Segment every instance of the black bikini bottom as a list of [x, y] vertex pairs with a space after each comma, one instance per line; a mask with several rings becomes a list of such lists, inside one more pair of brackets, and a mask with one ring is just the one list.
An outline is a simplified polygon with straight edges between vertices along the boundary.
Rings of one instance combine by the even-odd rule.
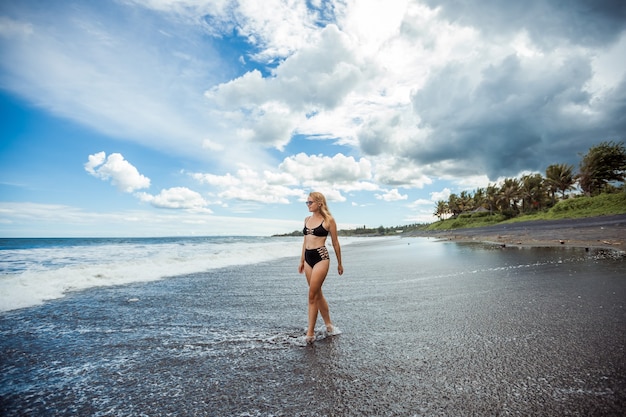
[[323, 260], [329, 260], [329, 254], [327, 248], [324, 246], [316, 249], [305, 249], [305, 260], [307, 264], [313, 267], [319, 262]]

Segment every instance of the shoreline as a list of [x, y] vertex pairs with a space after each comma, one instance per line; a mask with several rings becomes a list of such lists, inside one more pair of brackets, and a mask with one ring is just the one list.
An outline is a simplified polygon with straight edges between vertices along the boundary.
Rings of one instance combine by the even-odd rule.
[[411, 232], [402, 236], [428, 237], [458, 242], [480, 242], [498, 245], [504, 247], [508, 246], [559, 247], [557, 246], [609, 249], [621, 252], [626, 252], [626, 214], [576, 219], [567, 219], [543, 221], [543, 220], [461, 229], [441, 231]]

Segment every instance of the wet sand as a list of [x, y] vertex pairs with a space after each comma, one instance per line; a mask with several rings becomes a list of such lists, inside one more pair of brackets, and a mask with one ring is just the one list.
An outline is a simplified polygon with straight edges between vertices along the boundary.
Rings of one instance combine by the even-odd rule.
[[503, 224], [484, 227], [435, 232], [418, 233], [414, 236], [435, 237], [441, 239], [457, 241], [470, 241], [494, 243], [505, 246], [534, 246], [538, 247], [565, 246], [589, 248], [608, 248], [620, 251], [626, 251], [626, 215], [614, 215], [588, 218], [522, 222], [513, 224]]

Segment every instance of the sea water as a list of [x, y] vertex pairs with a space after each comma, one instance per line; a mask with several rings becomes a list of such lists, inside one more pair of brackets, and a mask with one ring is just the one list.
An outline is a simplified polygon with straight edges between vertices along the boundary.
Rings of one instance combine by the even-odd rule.
[[[73, 291], [59, 285], [63, 297], [0, 313], [0, 414], [8, 416], [32, 415], [149, 416], [352, 416], [565, 415], [621, 416], [626, 405], [626, 266], [623, 254], [573, 248], [521, 248], [442, 242], [416, 238], [360, 239], [342, 246], [344, 275], [338, 276], [334, 257], [323, 288], [334, 323], [343, 331], [337, 336], [326, 335], [321, 319], [316, 326], [318, 338], [314, 344], [303, 343], [307, 319], [307, 283], [297, 271], [302, 239], [233, 238], [231, 246], [208, 239], [188, 242], [129, 240], [55, 246], [64, 256], [37, 257], [30, 269], [42, 268], [44, 275], [61, 268], [71, 271], [75, 288], [81, 283], [80, 263], [91, 275], [108, 274], [118, 260], [131, 266], [135, 261], [151, 272], [149, 280], [128, 281], [106, 280], [107, 285]], [[202, 261], [211, 254], [222, 261], [233, 253], [247, 254], [265, 252], [256, 262], [233, 260], [219, 267]], [[29, 269], [13, 261], [10, 274], [26, 274]], [[52, 249], [47, 244], [22, 250]], [[196, 266], [186, 268], [184, 258]], [[167, 269], [170, 261], [179, 267]]]
[[229, 237], [106, 238], [82, 238], [0, 239], [0, 312], [36, 305], [44, 301], [62, 297], [69, 292], [91, 288], [157, 280], [162, 278], [212, 270], [229, 266], [250, 264], [292, 256], [299, 256], [301, 249], [297, 242], [301, 240], [291, 237]]

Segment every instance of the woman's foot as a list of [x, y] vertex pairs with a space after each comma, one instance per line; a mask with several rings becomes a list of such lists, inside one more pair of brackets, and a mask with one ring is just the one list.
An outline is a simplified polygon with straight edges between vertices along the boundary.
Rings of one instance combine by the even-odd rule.
[[334, 336], [342, 333], [341, 332], [337, 327], [332, 324], [327, 324], [326, 327], [326, 332], [328, 336]]
[[312, 344], [315, 340], [316, 339], [315, 335], [310, 335], [312, 336], [307, 335], [306, 337], [305, 335], [305, 342], [308, 344]]

